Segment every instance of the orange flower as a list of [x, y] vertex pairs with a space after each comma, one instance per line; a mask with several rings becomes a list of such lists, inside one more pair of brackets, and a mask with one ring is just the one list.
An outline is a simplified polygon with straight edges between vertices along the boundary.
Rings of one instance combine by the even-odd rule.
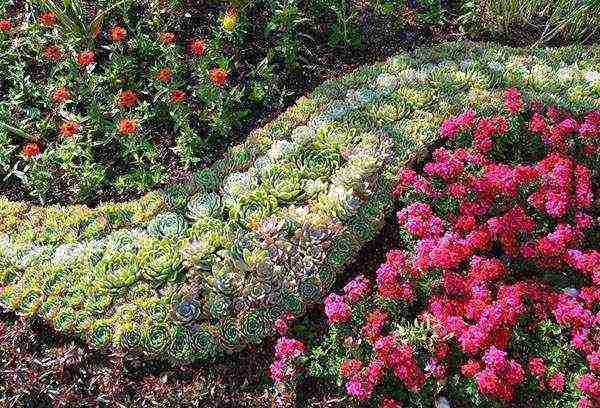
[[138, 127], [137, 123], [135, 120], [129, 119], [126, 118], [121, 120], [118, 126], [118, 131], [123, 134], [131, 134], [136, 132]]
[[117, 105], [120, 107], [130, 107], [134, 105], [137, 101], [137, 96], [136, 92], [131, 90], [126, 90], [128, 91], [123, 91], [118, 95], [117, 100]]
[[42, 25], [49, 27], [54, 25], [58, 22], [58, 18], [56, 14], [55, 13], [50, 11], [51, 12], [46, 12], [42, 13], [39, 17], [39, 19]]
[[60, 87], [56, 89], [55, 89], [53, 93], [52, 94], [52, 100], [56, 103], [61, 103], [66, 101], [70, 99], [71, 96], [69, 90], [65, 87]]
[[78, 132], [81, 127], [82, 126], [78, 123], [71, 121], [65, 121], [61, 126], [60, 132], [65, 136], [71, 137], [76, 133]]
[[127, 32], [124, 28], [119, 26], [114, 26], [116, 27], [112, 27], [109, 31], [109, 34], [112, 41], [116, 42], [120, 42], [121, 41], [126, 37], [127, 33]]
[[170, 68], [164, 68], [159, 70], [156, 76], [157, 79], [164, 82], [168, 82], [171, 81], [172, 77], [172, 72]]
[[93, 63], [95, 59], [95, 54], [90, 50], [85, 50], [76, 55], [76, 60], [77, 64], [81, 66], [85, 66], [89, 65]]
[[228, 77], [228, 73], [224, 70], [220, 68], [214, 68], [209, 71], [209, 76], [211, 80], [215, 85], [220, 86], [227, 81]]
[[34, 143], [28, 143], [26, 144], [25, 144], [22, 150], [23, 155], [27, 157], [32, 157], [36, 156], [40, 154], [41, 150], [38, 144]]
[[55, 61], [58, 61], [61, 57], [61, 53], [59, 47], [54, 44], [49, 44], [44, 50], [44, 55], [47, 59]]
[[170, 94], [170, 99], [172, 103], [176, 103], [184, 101], [186, 97], [186, 93], [184, 91], [180, 90], [172, 90]]
[[171, 32], [162, 32], [159, 37], [160, 41], [164, 44], [172, 44], [175, 40], [175, 34]]
[[8, 32], [11, 30], [12, 26], [11, 20], [3, 19], [1, 20], [0, 21], [0, 32]]
[[205, 53], [206, 49], [206, 45], [203, 39], [195, 39], [190, 42], [189, 47], [191, 52], [196, 55], [201, 55]]

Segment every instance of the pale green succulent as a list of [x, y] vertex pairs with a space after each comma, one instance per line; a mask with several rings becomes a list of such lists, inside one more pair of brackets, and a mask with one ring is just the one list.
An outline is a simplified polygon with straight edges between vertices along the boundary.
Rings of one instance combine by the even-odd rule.
[[158, 237], [176, 237], [182, 234], [187, 225], [183, 217], [175, 213], [161, 213], [149, 222], [147, 229], [149, 234]]
[[252, 190], [240, 196], [238, 200], [229, 208], [229, 214], [230, 218], [245, 227], [251, 228], [270, 215], [277, 207], [277, 201], [276, 197], [272, 195], [264, 189], [260, 189]]
[[269, 193], [281, 201], [286, 202], [291, 201], [299, 195], [301, 191], [301, 172], [291, 163], [287, 163], [285, 164], [278, 164], [270, 167], [269, 170], [261, 174], [262, 179], [262, 183]]
[[187, 206], [188, 211], [187, 214], [190, 219], [197, 220], [208, 217], [213, 217], [218, 218], [222, 210], [221, 205], [221, 199], [218, 194], [212, 192], [210, 193], [201, 193], [193, 197], [189, 202]]

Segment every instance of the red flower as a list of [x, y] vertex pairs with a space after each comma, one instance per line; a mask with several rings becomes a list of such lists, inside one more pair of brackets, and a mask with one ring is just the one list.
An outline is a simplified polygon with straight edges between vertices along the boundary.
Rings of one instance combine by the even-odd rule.
[[70, 99], [71, 96], [69, 90], [65, 87], [60, 87], [56, 89], [55, 89], [51, 96], [52, 100], [56, 103], [61, 103], [66, 101]]
[[211, 80], [215, 85], [220, 86], [227, 81], [228, 77], [228, 73], [224, 70], [220, 68], [214, 68], [209, 71], [209, 76]]
[[46, 12], [42, 13], [39, 17], [39, 19], [42, 25], [49, 27], [54, 25], [58, 22], [58, 18], [56, 14], [55, 13], [50, 11], [51, 12]]
[[77, 53], [76, 60], [77, 64], [81, 66], [87, 66], [93, 63], [95, 59], [95, 54], [90, 50], [85, 50], [78, 54]]
[[7, 32], [11, 30], [12, 26], [11, 20], [3, 19], [1, 20], [0, 21], [0, 32]]
[[137, 96], [136, 92], [131, 90], [126, 90], [128, 91], [123, 91], [118, 95], [117, 100], [117, 105], [120, 107], [130, 107], [134, 105], [137, 101]]
[[78, 132], [81, 127], [79, 123], [71, 121], [65, 121], [61, 126], [60, 132], [65, 136], [71, 137], [72, 136], [76, 133]]
[[349, 379], [359, 373], [362, 368], [362, 364], [360, 361], [353, 359], [345, 360], [340, 364], [340, 374], [343, 379]]
[[159, 70], [156, 76], [157, 79], [164, 82], [168, 82], [171, 81], [172, 77], [172, 72], [170, 68], [164, 68]]
[[170, 94], [170, 99], [172, 103], [176, 103], [184, 101], [186, 97], [186, 93], [184, 91], [180, 90], [172, 90]]
[[136, 121], [131, 119], [125, 119], [121, 120], [118, 126], [118, 131], [123, 134], [131, 134], [136, 132], [138, 128], [138, 125]]
[[119, 26], [114, 26], [116, 27], [112, 27], [109, 31], [109, 34], [112, 41], [116, 42], [120, 42], [121, 41], [126, 37], [127, 33], [127, 32], [124, 28]]
[[159, 39], [163, 44], [172, 44], [175, 40], [175, 34], [171, 32], [164, 32], [160, 34]]
[[40, 154], [41, 150], [38, 144], [34, 143], [28, 143], [26, 144], [25, 144], [22, 150], [23, 154], [27, 157], [32, 157], [36, 156]]
[[50, 60], [56, 61], [60, 59], [61, 55], [61, 54], [60, 50], [58, 46], [54, 44], [50, 44], [45, 47], [43, 54], [46, 58]]
[[190, 42], [189, 47], [191, 52], [196, 55], [201, 55], [205, 53], [206, 49], [206, 45], [203, 39], [195, 39], [191, 41]]

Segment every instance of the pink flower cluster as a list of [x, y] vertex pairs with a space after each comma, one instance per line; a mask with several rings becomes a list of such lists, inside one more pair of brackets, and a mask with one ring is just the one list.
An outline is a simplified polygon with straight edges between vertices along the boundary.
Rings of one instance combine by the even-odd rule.
[[328, 318], [330, 324], [335, 323], [343, 322], [347, 321], [350, 316], [351, 312], [350, 308], [345, 302], [344, 297], [336, 294], [331, 293], [324, 301], [325, 307], [325, 313]]
[[271, 378], [276, 382], [282, 382], [291, 379], [295, 374], [295, 368], [292, 361], [305, 353], [305, 345], [300, 341], [282, 336], [275, 345], [275, 359], [269, 369]]

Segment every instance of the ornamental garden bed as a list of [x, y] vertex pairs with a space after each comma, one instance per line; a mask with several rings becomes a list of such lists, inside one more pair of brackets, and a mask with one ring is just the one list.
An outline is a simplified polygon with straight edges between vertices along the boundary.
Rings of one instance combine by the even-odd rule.
[[[5, 379], [0, 381], [0, 398], [15, 406], [160, 405], [171, 403], [187, 406], [337, 406], [344, 404], [383, 406], [502, 406], [533, 403], [554, 406], [595, 406], [599, 399], [597, 228], [597, 142], [600, 129], [600, 54], [596, 45], [522, 49], [460, 40], [419, 47], [326, 81], [242, 140], [239, 136], [269, 110], [265, 99], [251, 103], [253, 92], [277, 94], [276, 82], [307, 71], [300, 42], [289, 48], [290, 32], [306, 22], [294, 20], [311, 8], [333, 11], [334, 27], [323, 35], [332, 51], [341, 44], [359, 47], [362, 31], [351, 25], [356, 9], [287, 3], [282, 12], [275, 3], [264, 9], [257, 3], [230, 9], [215, 5], [151, 5], [146, 9], [133, 2], [87, 8], [88, 4], [10, 3], [1, 33], [6, 55], [1, 110], [7, 173], [0, 202], [0, 304], [4, 313], [0, 333]], [[245, 20], [268, 9], [266, 33], [278, 37], [287, 72], [251, 79], [246, 70], [259, 69], [258, 52], [241, 66], [235, 50], [244, 50], [242, 39], [259, 42], [256, 26]], [[438, 33], [451, 28], [444, 21], [456, 11], [455, 5], [407, 5], [421, 24], [439, 17]], [[201, 9], [220, 22], [216, 32], [197, 24]], [[181, 173], [149, 180], [153, 165]], [[364, 6], [363, 20], [390, 9]], [[95, 21], [78, 21], [82, 13], [99, 16]], [[58, 59], [54, 64], [37, 61], [41, 55]], [[60, 45], [58, 54], [48, 54], [48, 45]], [[430, 39], [432, 30], [414, 29]], [[333, 51], [340, 62], [348, 54]]]

